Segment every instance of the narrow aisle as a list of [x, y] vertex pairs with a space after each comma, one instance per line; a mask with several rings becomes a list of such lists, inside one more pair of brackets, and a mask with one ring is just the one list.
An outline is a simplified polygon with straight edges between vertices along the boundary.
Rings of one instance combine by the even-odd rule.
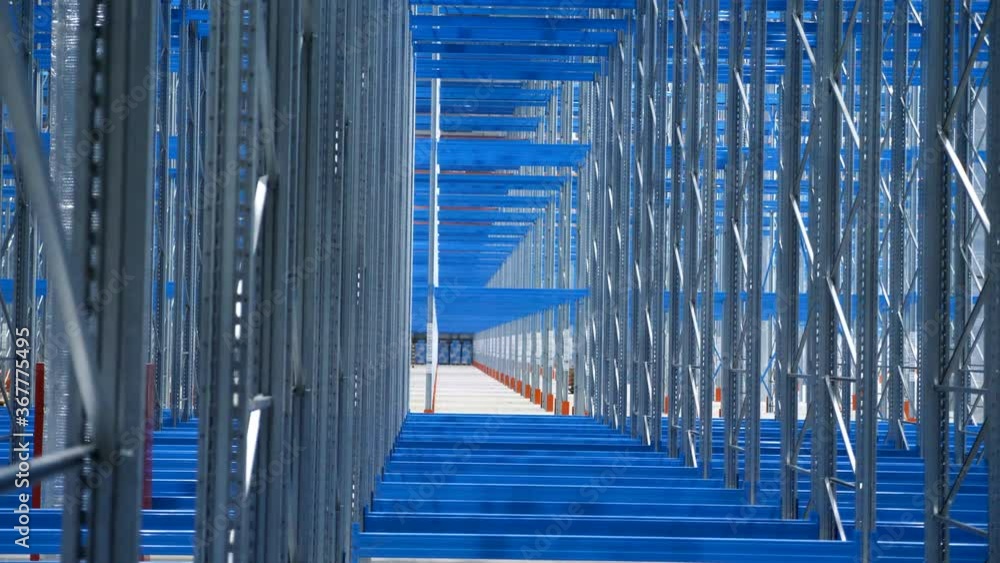
[[[461, 366], [439, 366], [437, 386], [434, 403], [434, 413], [529, 414], [544, 414], [543, 408], [522, 397], [473, 366], [463, 365]], [[425, 406], [426, 365], [411, 366], [410, 395], [410, 412], [423, 413]]]

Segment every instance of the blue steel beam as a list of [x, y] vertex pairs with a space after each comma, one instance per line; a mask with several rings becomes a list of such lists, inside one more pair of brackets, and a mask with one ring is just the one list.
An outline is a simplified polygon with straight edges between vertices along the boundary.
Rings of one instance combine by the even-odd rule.
[[481, 28], [502, 29], [551, 30], [568, 30], [573, 31], [596, 30], [626, 30], [625, 21], [620, 19], [530, 17], [505, 17], [501, 18], [485, 15], [460, 15], [426, 16], [417, 15], [410, 18], [411, 26], [415, 28], [427, 27], [434, 28], [453, 27], [467, 29]]
[[[485, 140], [463, 140], [445, 139], [440, 142], [440, 159], [439, 164], [443, 170], [458, 170], [484, 168], [500, 169], [515, 168], [525, 166], [574, 167], [585, 157], [589, 147], [582, 145], [567, 145]], [[416, 143], [416, 169], [426, 169], [429, 164], [429, 139], [418, 139]]]
[[[574, 0], [568, 3], [564, 0], [448, 0], [445, 4], [452, 6], [475, 7], [504, 8], [554, 8], [562, 10], [569, 8], [573, 9], [592, 8], [608, 8], [635, 9], [635, 0]], [[436, 0], [410, 0], [411, 5], [423, 5], [428, 6], [442, 4]]]
[[443, 60], [416, 60], [415, 67], [418, 78], [463, 79], [483, 80], [553, 80], [586, 81], [592, 80], [600, 71], [600, 66], [594, 63], [572, 63], [473, 59], [459, 60], [445, 59]]
[[[538, 118], [530, 117], [485, 116], [473, 115], [463, 116], [458, 115], [440, 117], [440, 127], [442, 131], [450, 132], [475, 131], [529, 132], [537, 130], [540, 121]], [[418, 131], [430, 129], [430, 115], [416, 115], [416, 127]]]
[[467, 54], [501, 56], [519, 56], [560, 57], [602, 57], [607, 56], [608, 50], [606, 46], [563, 45], [540, 44], [536, 45], [514, 45], [487, 43], [419, 43], [414, 46], [414, 51], [421, 54], [430, 53], [453, 54]]
[[575, 45], [611, 45], [616, 41], [617, 33], [600, 31], [549, 29], [509, 29], [501, 27], [478, 28], [474, 29], [446, 27], [436, 28], [413, 26], [413, 40], [418, 43], [431, 41], [438, 42], [462, 42], [479, 43], [502, 42], [527, 43], [546, 42]]

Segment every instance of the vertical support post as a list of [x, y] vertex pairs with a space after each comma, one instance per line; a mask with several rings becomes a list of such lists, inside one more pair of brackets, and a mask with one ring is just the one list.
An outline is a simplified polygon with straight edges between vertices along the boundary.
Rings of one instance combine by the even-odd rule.
[[[438, 200], [439, 151], [440, 131], [440, 96], [441, 80], [434, 77], [431, 81], [431, 145], [429, 179], [428, 259], [427, 300], [427, 350], [428, 358], [425, 382], [425, 405], [424, 412], [433, 412], [433, 392], [438, 360], [438, 339], [435, 298], [434, 294], [438, 281]], [[439, 9], [436, 5], [432, 10], [435, 16], [439, 14]], [[437, 52], [431, 56], [437, 61], [441, 56]]]
[[[343, 261], [339, 292], [342, 300], [339, 322], [341, 326], [337, 371], [339, 424], [337, 437], [336, 532], [334, 540], [337, 561], [349, 556], [348, 546], [353, 518], [354, 462], [353, 441], [354, 437], [355, 397], [357, 391], [355, 362], [357, 335], [358, 304], [356, 295], [358, 270], [358, 211], [361, 205], [357, 162], [360, 143], [358, 130], [360, 126], [359, 89], [360, 62], [358, 50], [348, 50], [344, 55], [338, 81], [343, 90], [343, 133], [344, 143], [341, 181], [343, 198]], [[345, 29], [343, 34], [338, 33], [337, 44], [347, 40], [352, 30], [361, 29], [358, 3], [354, 0], [338, 3], [339, 18], [338, 29]], [[428, 334], [428, 354], [437, 357], [436, 335]]]
[[798, 427], [798, 369], [797, 350], [799, 335], [800, 250], [795, 214], [801, 194], [800, 157], [801, 141], [803, 46], [796, 29], [795, 21], [802, 16], [802, 0], [789, 0], [785, 12], [786, 41], [784, 62], [785, 72], [781, 101], [781, 162], [782, 174], [779, 180], [778, 204], [780, 237], [776, 288], [778, 328], [777, 333], [777, 374], [780, 409], [781, 447], [781, 466], [780, 470], [782, 517], [788, 519], [798, 519], [798, 474], [794, 467], [798, 462], [796, 439]]
[[707, 479], [712, 475], [713, 441], [712, 411], [715, 385], [715, 321], [716, 253], [717, 145], [718, 109], [719, 16], [719, 0], [708, 0], [704, 13], [704, 19], [708, 25], [705, 43], [706, 60], [706, 92], [702, 99], [704, 104], [703, 137], [705, 144], [704, 166], [702, 184], [702, 210], [701, 239], [702, 253], [700, 270], [702, 302], [700, 313], [700, 403], [700, 455], [702, 467], [702, 476]]
[[206, 176], [219, 182], [212, 193], [207, 193], [204, 212], [201, 300], [199, 311], [200, 358], [199, 391], [199, 475], [196, 515], [195, 561], [206, 563], [232, 557], [245, 558], [249, 544], [243, 521], [252, 506], [239, 515], [227, 509], [228, 504], [244, 494], [246, 483], [246, 427], [249, 409], [245, 390], [250, 364], [246, 316], [234, 315], [235, 310], [249, 311], [252, 275], [249, 270], [250, 212], [241, 202], [254, 201], [256, 152], [253, 147], [241, 152], [240, 146], [256, 127], [256, 111], [246, 112], [239, 108], [256, 108], [254, 74], [256, 51], [251, 49], [258, 13], [255, 0], [243, 0], [237, 3], [212, 3], [208, 103], [206, 111]]
[[[593, 101], [596, 84], [586, 83], [580, 85], [579, 118], [579, 142], [592, 145], [578, 177], [577, 216], [577, 281], [587, 287], [594, 288], [596, 261], [593, 253], [594, 219], [595, 207], [592, 197], [596, 163], [597, 144], [591, 133], [594, 126], [595, 114]], [[594, 364], [595, 342], [594, 320], [596, 316], [596, 296], [592, 292], [577, 303], [576, 376], [574, 395], [574, 411], [583, 415], [597, 416], [593, 399], [595, 374]]]
[[[524, 389], [524, 395], [529, 401], [533, 401], [536, 383], [536, 371], [535, 367], [537, 338], [536, 339], [534, 315], [529, 315], [523, 320], [525, 344]], [[533, 287], [535, 283], [535, 271], [537, 267], [535, 238], [538, 222], [536, 221], [529, 229], [522, 241], [521, 245], [524, 249], [524, 272], [523, 287]]]
[[[993, 343], [1000, 342], [1000, 291], [996, 286], [1000, 281], [1000, 103], [995, 99], [987, 104], [986, 126], [987, 142], [987, 213], [991, 226], [986, 245], [987, 270], [994, 288], [990, 293], [990, 299], [983, 317], [986, 331], [985, 341]], [[986, 432], [986, 453], [988, 469], [988, 561], [1000, 560], [1000, 430], [1000, 346], [993, 345], [984, 347], [986, 354], [984, 386], [987, 394], [984, 418], [989, 421], [989, 430], [984, 424], [979, 431]], [[1000, 19], [995, 13], [989, 28], [989, 95], [994, 96], [1000, 95]]]
[[[177, 137], [174, 159], [176, 173], [173, 180], [172, 213], [172, 232], [170, 238], [172, 247], [170, 276], [173, 281], [172, 318], [169, 328], [170, 343], [167, 353], [172, 376], [170, 381], [171, 425], [176, 426], [179, 420], [185, 420], [186, 404], [190, 399], [186, 388], [188, 378], [185, 333], [189, 317], [190, 297], [193, 275], [188, 268], [189, 262], [188, 254], [194, 244], [189, 229], [194, 211], [193, 199], [187, 190], [186, 178], [189, 173], [181, 168], [186, 165], [192, 166], [183, 153], [191, 139], [183, 139], [189, 134], [188, 121], [190, 117], [184, 108], [189, 102], [187, 95], [187, 78], [180, 69], [176, 74], [176, 85], [174, 89], [173, 135]], [[182, 23], [186, 16], [183, 2], [176, 12], [181, 21], [178, 31], [183, 45], [178, 65], [183, 70], [187, 65], [188, 56], [184, 49], [194, 50], [194, 46], [188, 44], [186, 26]]]
[[689, 87], [684, 75], [684, 54], [686, 50], [686, 25], [684, 21], [684, 1], [675, 0], [673, 24], [674, 29], [672, 98], [671, 153], [672, 157], [671, 174], [671, 189], [670, 252], [671, 268], [668, 347], [669, 375], [667, 394], [669, 404], [668, 429], [668, 452], [671, 457], [677, 457], [680, 452], [679, 420], [681, 399], [680, 395], [683, 365], [680, 359], [682, 350], [681, 345], [682, 310], [681, 291], [682, 282], [681, 259], [682, 254], [681, 239], [683, 219], [682, 207], [684, 162], [682, 153], [683, 141], [684, 106], [686, 95], [685, 88]]
[[919, 374], [921, 385], [921, 451], [925, 461], [924, 489], [925, 497], [925, 562], [934, 563], [949, 561], [949, 527], [939, 511], [948, 492], [949, 464], [949, 408], [948, 393], [939, 389], [939, 378], [946, 368], [951, 340], [948, 320], [950, 313], [949, 252], [950, 208], [950, 169], [939, 141], [938, 132], [946, 112], [951, 86], [951, 57], [941, 53], [952, 53], [953, 5], [951, 0], [924, 3], [924, 25], [922, 81], [925, 89], [921, 160], [923, 164], [923, 183], [920, 203], [922, 214], [921, 227], [920, 270], [921, 324]]
[[738, 462], [739, 451], [738, 438], [740, 419], [741, 387], [740, 383], [744, 360], [739, 334], [742, 323], [741, 307], [742, 293], [742, 264], [739, 240], [741, 235], [744, 174], [743, 142], [744, 134], [744, 115], [742, 106], [743, 54], [745, 50], [744, 5], [742, 0], [732, 0], [729, 12], [729, 28], [730, 32], [729, 57], [730, 74], [727, 89], [726, 139], [728, 156], [725, 177], [723, 236], [724, 259], [721, 265], [722, 284], [725, 296], [722, 324], [721, 354], [722, 358], [724, 438], [724, 483], [727, 488], [739, 487]]
[[599, 288], [596, 307], [597, 313], [594, 323], [596, 345], [594, 357], [595, 369], [595, 413], [602, 422], [610, 423], [609, 395], [609, 382], [612, 367], [610, 341], [610, 294], [607, 288], [610, 265], [609, 255], [610, 225], [608, 188], [609, 184], [608, 176], [611, 172], [609, 165], [611, 122], [609, 108], [611, 61], [605, 58], [604, 63], [606, 70], [599, 78], [595, 94], [597, 125], [594, 135], [597, 156], [594, 168], [593, 200], [595, 205], [595, 219], [594, 248], [595, 270], [594, 283], [591, 287]]
[[[633, 223], [637, 233], [634, 250], [636, 273], [632, 278], [634, 336], [632, 355], [635, 359], [633, 366], [639, 383], [633, 393], [634, 400], [638, 402], [644, 441], [656, 450], [661, 448], [662, 396], [663, 363], [662, 358], [663, 308], [663, 265], [662, 261], [664, 196], [665, 90], [657, 88], [665, 69], [666, 39], [666, 17], [656, 2], [645, 0], [639, 4], [636, 17], [637, 45], [636, 107], [637, 115], [634, 177], [636, 185], [635, 213]], [[640, 430], [633, 427], [633, 435]]]
[[632, 401], [630, 426], [632, 438], [640, 437], [649, 446], [650, 429], [647, 415], [650, 401], [649, 376], [649, 344], [646, 331], [648, 327], [646, 316], [647, 288], [649, 268], [647, 262], [651, 241], [649, 237], [648, 202], [648, 175], [645, 171], [652, 147], [652, 139], [648, 121], [652, 94], [649, 75], [654, 57], [650, 45], [654, 37], [650, 23], [650, 2], [637, 2], [635, 19], [636, 69], [635, 85], [637, 113], [633, 138], [633, 176], [635, 184], [632, 205], [634, 211], [632, 217], [633, 240], [632, 267], [635, 273], [630, 280], [630, 292], [629, 337], [632, 342], [631, 353], [628, 363]]
[[[557, 348], [553, 349], [553, 308], [548, 306], [542, 314], [543, 324], [541, 335], [543, 352], [540, 406], [545, 410], [551, 412], [555, 410], [553, 402], [553, 377], [554, 359], [558, 359]], [[554, 270], [556, 265], [554, 255], [556, 248], [555, 238], [556, 204], [554, 196], [547, 204], [545, 218], [545, 231], [543, 236], [544, 270], [541, 287], [545, 289], [552, 289], [554, 285]]]
[[652, 2], [656, 33], [655, 44], [656, 57], [654, 66], [653, 81], [655, 95], [653, 116], [658, 128], [653, 132], [653, 149], [650, 164], [652, 171], [651, 191], [652, 227], [650, 252], [652, 256], [652, 271], [648, 277], [648, 307], [651, 320], [649, 353], [652, 382], [649, 412], [651, 418], [651, 439], [657, 452], [662, 448], [662, 426], [665, 373], [668, 367], [664, 329], [665, 314], [664, 297], [666, 271], [665, 256], [667, 238], [666, 191], [666, 148], [669, 143], [667, 76], [670, 17], [667, 7], [657, 2]]
[[616, 230], [615, 243], [615, 325], [624, 329], [613, 332], [616, 344], [615, 365], [615, 386], [618, 428], [624, 432], [628, 398], [627, 383], [628, 340], [627, 333], [630, 268], [628, 262], [631, 246], [630, 226], [631, 146], [629, 141], [631, 137], [633, 100], [632, 79], [632, 31], [634, 17], [631, 10], [624, 10], [619, 16], [625, 20], [626, 29], [618, 32], [618, 49], [612, 49], [612, 56], [617, 62], [616, 94], [613, 98], [615, 123], [612, 157], [614, 175], [612, 183], [616, 216], [614, 225]]
[[830, 288], [836, 278], [835, 254], [839, 227], [837, 203], [839, 198], [840, 117], [833, 91], [840, 73], [840, 64], [837, 57], [842, 31], [842, 4], [840, 0], [832, 0], [820, 4], [817, 14], [818, 26], [817, 66], [814, 70], [814, 96], [816, 100], [812, 127], [816, 129], [815, 152], [812, 156], [813, 188], [810, 201], [810, 231], [815, 257], [810, 277], [809, 297], [815, 313], [811, 346], [813, 371], [810, 398], [814, 414], [812, 432], [811, 469], [813, 505], [819, 518], [819, 539], [834, 539], [838, 534], [835, 513], [835, 495], [827, 492], [835, 489], [830, 479], [836, 476], [836, 442], [833, 399], [829, 391], [832, 377], [837, 373], [837, 328]]
[[[559, 222], [559, 287], [564, 290], [572, 288], [571, 258], [573, 245], [572, 236], [572, 201], [573, 181], [570, 169], [565, 169], [565, 176], [560, 193]], [[569, 414], [568, 391], [568, 374], [567, 363], [573, 369], [572, 356], [566, 331], [572, 332], [570, 325], [570, 304], [563, 304], [558, 307], [556, 341], [558, 362], [556, 366], [557, 376], [555, 407], [556, 414]], [[563, 144], [571, 144], [573, 140], [573, 105], [574, 91], [573, 82], [562, 82], [560, 89], [560, 108], [559, 113], [560, 139]]]
[[764, 112], [765, 94], [767, 9], [765, 3], [753, 1], [751, 12], [751, 82], [750, 93], [747, 207], [747, 269], [745, 324], [748, 328], [745, 338], [747, 359], [745, 372], [748, 409], [746, 413], [747, 425], [744, 434], [745, 459], [744, 468], [748, 502], [756, 505], [760, 481], [761, 341], [761, 311], [763, 275], [763, 241], [764, 147]]
[[[607, 199], [605, 180], [607, 157], [607, 142], [608, 121], [606, 100], [608, 83], [607, 74], [602, 74], [593, 90], [592, 103], [594, 109], [595, 121], [593, 132], [593, 141], [596, 152], [592, 168], [593, 176], [591, 195], [593, 224], [591, 246], [593, 281], [591, 287], [600, 288], [596, 292], [591, 330], [593, 334], [592, 357], [593, 413], [599, 420], [606, 421], [606, 383], [608, 370], [607, 349], [607, 293], [604, 289], [606, 267], [607, 267], [605, 254]], [[603, 62], [605, 69], [608, 65], [606, 58]]]
[[708, 188], [702, 184], [700, 158], [701, 141], [702, 77], [701, 72], [702, 0], [687, 0], [687, 35], [686, 50], [688, 54], [687, 76], [685, 84], [687, 117], [685, 142], [674, 150], [681, 150], [685, 164], [683, 205], [685, 210], [682, 253], [683, 261], [682, 274], [683, 285], [672, 287], [672, 291], [683, 291], [685, 306], [681, 313], [681, 336], [683, 340], [683, 357], [680, 378], [681, 421], [683, 425], [682, 444], [686, 466], [697, 466], [697, 458], [695, 450], [696, 406], [697, 395], [694, 386], [701, 363], [698, 357], [698, 290], [697, 275], [700, 239], [699, 226], [700, 190]]
[[[526, 316], [518, 321], [520, 329], [521, 366], [521, 382], [518, 390], [521, 395], [530, 400], [531, 396], [531, 385], [533, 378], [534, 333], [531, 329], [531, 316]], [[530, 226], [529, 231], [524, 235], [519, 243], [517, 251], [519, 255], [518, 262], [518, 283], [520, 287], [531, 287], [532, 280], [533, 254], [533, 236]]]
[[[262, 297], [285, 292], [296, 296], [295, 300], [275, 306], [268, 314], [268, 322], [258, 327], [250, 323], [247, 341], [249, 363], [259, 367], [243, 378], [244, 401], [251, 402], [247, 414], [245, 473], [255, 492], [245, 510], [246, 551], [248, 559], [273, 560], [289, 545], [288, 531], [296, 528], [294, 498], [286, 495], [286, 480], [257, 480], [254, 476], [267, 474], [268, 468], [281, 463], [290, 463], [292, 474], [310, 453], [299, 454], [287, 462], [281, 448], [286, 444], [293, 445], [291, 431], [292, 390], [302, 386], [294, 378], [301, 377], [297, 353], [300, 337], [296, 308], [302, 305], [301, 274], [290, 278], [286, 273], [294, 271], [299, 235], [294, 226], [299, 223], [296, 201], [299, 193], [299, 147], [301, 114], [298, 87], [300, 72], [297, 44], [298, 0], [288, 0], [280, 11], [264, 11], [260, 5], [254, 32], [261, 41], [267, 40], [270, 49], [257, 48], [254, 59], [258, 89], [258, 125], [264, 138], [260, 176], [255, 170], [255, 199], [265, 190], [262, 204], [256, 201], [252, 215], [259, 221], [258, 230], [252, 232], [247, 300], [250, 313], [261, 311]], [[288, 115], [288, 122], [279, 129], [273, 120], [278, 109]], [[290, 523], [283, 527], [284, 513], [291, 513]], [[261, 399], [268, 401], [266, 409], [258, 403]]]
[[[329, 469], [323, 473], [322, 494], [317, 500], [324, 507], [316, 521], [316, 529], [321, 531], [316, 553], [316, 560], [337, 559], [341, 547], [337, 541], [340, 534], [338, 506], [343, 470], [338, 464], [341, 435], [339, 430], [343, 422], [339, 409], [340, 399], [340, 368], [342, 332], [350, 329], [340, 324], [346, 299], [341, 291], [341, 281], [344, 276], [344, 247], [342, 242], [344, 229], [344, 145], [333, 140], [345, 138], [345, 51], [336, 47], [345, 35], [344, 22], [346, 14], [345, 3], [328, 3], [323, 19], [324, 28], [321, 67], [327, 70], [321, 87], [321, 91], [330, 92], [330, 96], [323, 96], [325, 119], [319, 126], [330, 133], [319, 136], [322, 141], [323, 176], [329, 178], [328, 207], [325, 211], [328, 231], [324, 240], [329, 250], [329, 259], [323, 262], [323, 276], [327, 289], [327, 301], [325, 305], [323, 335], [329, 347], [323, 358], [324, 372], [331, 375], [322, 379], [325, 397], [319, 419], [325, 426], [325, 435], [317, 464]], [[413, 154], [412, 136], [408, 156]], [[408, 229], [408, 237], [412, 239], [413, 229]], [[408, 393], [409, 385], [405, 385], [404, 393]], [[413, 217], [411, 208], [407, 217]]]
[[[861, 282], [859, 277], [856, 288], [854, 282], [855, 256], [861, 253], [857, 248], [854, 235], [855, 229], [851, 209], [855, 204], [860, 202], [860, 196], [855, 196], [855, 147], [848, 128], [841, 127], [842, 150], [840, 154], [842, 161], [842, 188], [839, 194], [840, 208], [839, 212], [841, 245], [844, 249], [835, 267], [839, 269], [839, 299], [845, 316], [848, 320], [848, 326], [852, 326], [853, 312], [853, 294], [859, 290]], [[858, 82], [856, 61], [857, 55], [855, 34], [853, 30], [843, 38], [842, 48], [845, 60], [842, 93], [846, 106], [850, 112], [842, 116], [842, 122], [846, 123], [854, 119], [852, 113], [855, 107], [855, 90]], [[849, 347], [841, 346], [840, 373], [841, 379], [835, 387], [839, 389], [839, 403], [841, 415], [846, 424], [850, 424], [854, 402], [853, 398], [852, 380], [855, 376], [854, 361]]]
[[[151, 3], [111, 3], [103, 13], [103, 23], [98, 23], [98, 6], [84, 2], [81, 8], [81, 29], [86, 31], [80, 45], [81, 53], [90, 53], [89, 61], [81, 63], [80, 81], [88, 87], [78, 89], [78, 139], [95, 130], [107, 131], [102, 139], [89, 147], [92, 152], [81, 161], [75, 175], [77, 179], [73, 239], [77, 270], [84, 281], [87, 322], [82, 328], [98, 351], [96, 387], [101, 417], [93, 429], [97, 452], [93, 463], [111, 467], [111, 475], [102, 475], [101, 483], [92, 489], [89, 507], [83, 521], [88, 531], [88, 557], [95, 561], [133, 561], [138, 559], [139, 513], [142, 503], [142, 488], [146, 383], [145, 374], [147, 329], [140, 313], [145, 306], [148, 277], [152, 187], [151, 162], [154, 117], [151, 98], [147, 97], [110, 129], [106, 120], [114, 119], [113, 104], [140, 86], [154, 61], [155, 11]], [[105, 303], [98, 293], [106, 288], [120, 288], [117, 297]], [[63, 553], [63, 560], [76, 560], [78, 554]]]
[[[330, 461], [336, 450], [330, 446], [331, 436], [335, 435], [332, 407], [335, 396], [329, 350], [336, 347], [330, 329], [336, 284], [330, 283], [330, 273], [334, 270], [337, 257], [331, 241], [336, 223], [331, 212], [338, 203], [333, 181], [324, 189], [318, 189], [321, 179], [334, 179], [333, 163], [328, 161], [332, 143], [329, 134], [319, 134], [336, 128], [331, 103], [338, 95], [331, 91], [331, 75], [335, 72], [330, 62], [332, 38], [331, 20], [332, 4], [324, 1], [310, 18], [304, 18], [305, 32], [304, 60], [308, 61], [305, 93], [308, 115], [306, 119], [305, 182], [318, 196], [311, 220], [318, 224], [312, 250], [317, 259], [317, 266], [309, 281], [315, 286], [313, 302], [305, 306], [314, 308], [310, 329], [316, 350], [302, 350], [311, 356], [309, 398], [305, 412], [300, 415], [301, 424], [313, 426], [311, 430], [303, 430], [315, 452], [300, 466], [298, 503], [305, 508], [306, 514], [300, 516], [296, 528], [297, 553], [304, 560], [324, 560], [332, 556], [328, 539], [332, 526], [327, 509], [334, 504], [332, 491], [336, 473]], [[407, 326], [403, 337], [407, 342], [411, 334]], [[402, 213], [410, 212], [406, 205]]]
[[[965, 249], [969, 232], [969, 200], [960, 193], [954, 200], [954, 221], [952, 258], [954, 281], [954, 325], [958, 330], [953, 331], [953, 344], [957, 358], [957, 366], [949, 383], [955, 388], [952, 394], [952, 409], [954, 420], [954, 462], [960, 465], [964, 462], [967, 450], [968, 402], [968, 388], [971, 382], [968, 359], [971, 348], [970, 339], [962, 338], [962, 327], [967, 321], [971, 296], [970, 275]], [[970, 173], [965, 163], [969, 163], [971, 124], [969, 85], [960, 85], [953, 100], [957, 107], [948, 109], [955, 112], [956, 125], [954, 129], [955, 151], [962, 166]], [[955, 56], [961, 66], [969, 61], [970, 52], [971, 2], [961, 1], [958, 11], [959, 15], [957, 28], [958, 34], [955, 50]]]
[[[154, 5], [155, 29], [156, 88], [154, 93], [156, 104], [155, 115], [157, 136], [153, 196], [153, 224], [152, 247], [154, 251], [152, 266], [154, 282], [151, 298], [151, 337], [149, 347], [150, 359], [155, 375], [153, 424], [157, 430], [162, 427], [163, 400], [166, 380], [171, 374], [166, 373], [165, 367], [168, 338], [167, 330], [169, 313], [167, 299], [169, 247], [174, 241], [167, 233], [171, 203], [170, 199], [171, 183], [169, 172], [170, 106], [173, 90], [170, 78], [170, 3], [159, 2]], [[170, 400], [175, 396], [169, 393]]]
[[888, 355], [887, 392], [889, 434], [886, 442], [901, 450], [907, 446], [903, 433], [904, 413], [904, 341], [906, 334], [904, 319], [906, 305], [905, 284], [906, 257], [904, 252], [907, 234], [905, 208], [907, 185], [906, 152], [907, 144], [906, 123], [907, 99], [910, 88], [908, 79], [909, 39], [908, 2], [896, 2], [892, 19], [894, 45], [893, 50], [892, 91], [890, 123], [891, 152], [890, 159], [891, 208], [889, 230], [890, 244], [889, 271]]
[[[533, 315], [531, 336], [534, 347], [532, 355], [532, 390], [529, 398], [534, 404], [542, 405], [544, 380], [543, 382], [544, 363], [547, 359], [547, 334], [544, 327], [545, 312], [540, 312]], [[532, 249], [534, 266], [532, 272], [532, 278], [529, 287], [539, 288], [544, 287], [545, 273], [545, 254], [544, 250], [547, 209], [546, 215], [538, 218], [535, 223], [532, 232]]]
[[860, 184], [858, 258], [859, 291], [858, 302], [858, 364], [856, 372], [859, 422], [856, 440], [858, 444], [856, 491], [856, 528], [860, 538], [861, 560], [866, 562], [872, 559], [876, 541], [876, 469], [878, 417], [879, 349], [879, 257], [881, 160], [882, 40], [882, 20], [884, 0], [868, 0], [864, 5], [863, 35], [862, 39]]
[[[295, 267], [303, 272], [300, 289], [302, 302], [293, 306], [293, 322], [298, 319], [293, 339], [291, 421], [288, 431], [294, 448], [302, 449], [303, 454], [295, 462], [292, 496], [289, 500], [295, 513], [289, 520], [289, 541], [294, 547], [289, 550], [296, 556], [309, 560], [316, 559], [315, 522], [319, 519], [317, 499], [323, 496], [318, 461], [322, 455], [320, 441], [322, 425], [314, 422], [320, 415], [326, 389], [321, 379], [328, 373], [321, 370], [320, 355], [325, 346], [320, 325], [322, 313], [322, 283], [319, 269], [307, 266], [310, 262], [324, 259], [323, 239], [326, 226], [322, 215], [327, 193], [319, 188], [321, 164], [318, 133], [323, 117], [319, 110], [322, 95], [319, 83], [322, 71], [319, 65], [320, 52], [318, 23], [322, 21], [322, 6], [317, 6], [316, 19], [306, 17], [301, 19], [303, 46], [300, 60], [302, 65], [300, 119], [300, 133], [298, 206], [303, 216], [296, 233], [298, 262]], [[389, 190], [398, 190], [396, 185], [387, 182]], [[387, 371], [399, 368], [387, 366]]]
[[[575, 414], [586, 416], [592, 414], [588, 400], [589, 365], [590, 357], [589, 347], [590, 333], [589, 329], [591, 310], [591, 299], [588, 294], [570, 307], [575, 307], [574, 340], [574, 374], [572, 410]], [[589, 188], [593, 146], [581, 166], [577, 173], [576, 219], [575, 226], [576, 256], [574, 276], [575, 284], [582, 287], [590, 287], [589, 232]], [[590, 123], [588, 101], [591, 84], [580, 84], [578, 99], [578, 137], [581, 144], [589, 144], [587, 129]]]
[[178, 63], [178, 82], [176, 98], [177, 115], [176, 186], [179, 210], [176, 245], [178, 249], [177, 266], [175, 278], [175, 303], [176, 317], [171, 354], [175, 376], [172, 386], [172, 393], [178, 407], [171, 412], [171, 425], [176, 426], [178, 422], [188, 420], [191, 397], [188, 392], [188, 383], [190, 379], [188, 333], [191, 320], [191, 303], [195, 277], [195, 272], [190, 267], [195, 244], [192, 227], [194, 216], [200, 206], [194, 204], [192, 177], [197, 159], [189, 157], [195, 140], [195, 108], [198, 103], [197, 95], [193, 95], [194, 54], [198, 52], [198, 39], [192, 40], [191, 24], [187, 20], [190, 0], [185, 0], [179, 7], [178, 14], [181, 20], [179, 28], [180, 55]]

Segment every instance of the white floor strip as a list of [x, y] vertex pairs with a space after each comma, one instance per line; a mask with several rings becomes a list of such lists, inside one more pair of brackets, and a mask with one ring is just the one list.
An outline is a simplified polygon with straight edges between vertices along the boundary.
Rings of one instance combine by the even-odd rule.
[[[440, 413], [534, 414], [541, 414], [545, 411], [472, 366], [439, 366], [435, 405], [435, 412]], [[410, 411], [415, 412], [424, 412], [424, 401], [426, 366], [420, 365], [411, 367], [410, 402]]]

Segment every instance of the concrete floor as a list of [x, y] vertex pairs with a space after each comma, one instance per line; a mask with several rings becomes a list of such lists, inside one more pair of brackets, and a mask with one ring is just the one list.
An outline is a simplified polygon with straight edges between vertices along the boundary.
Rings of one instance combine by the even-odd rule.
[[[439, 366], [434, 409], [436, 413], [533, 414], [544, 414], [545, 411], [472, 366]], [[425, 412], [426, 365], [411, 366], [410, 393], [410, 411], [415, 412]]]
[[[451, 366], [443, 365], [438, 368], [438, 379], [435, 411], [442, 413], [530, 414], [540, 414], [546, 412], [472, 366]], [[426, 365], [411, 366], [410, 391], [410, 412], [424, 412], [424, 402], [426, 379]], [[722, 402], [713, 401], [713, 416], [722, 418]], [[798, 411], [800, 420], [804, 417], [808, 407], [808, 403], [800, 399]], [[775, 412], [767, 412], [762, 402], [761, 419], [774, 419]], [[570, 405], [574, 403], [572, 393], [569, 398]]]

